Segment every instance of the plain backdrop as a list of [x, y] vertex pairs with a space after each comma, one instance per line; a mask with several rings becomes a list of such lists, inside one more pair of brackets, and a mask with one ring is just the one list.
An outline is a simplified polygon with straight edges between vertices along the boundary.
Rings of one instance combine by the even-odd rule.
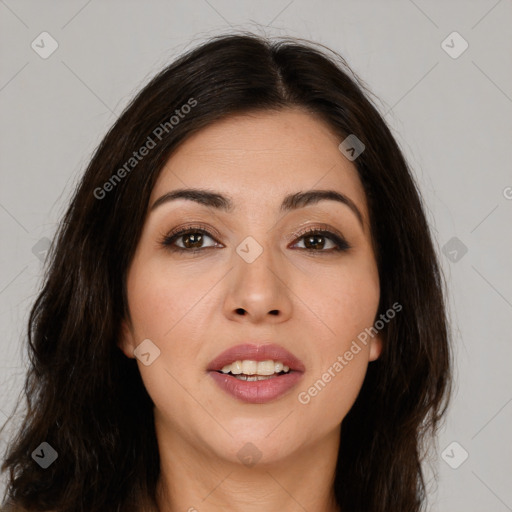
[[24, 344], [27, 315], [41, 284], [44, 253], [69, 200], [73, 188], [98, 143], [134, 94], [158, 71], [181, 53], [213, 35], [242, 29], [272, 36], [296, 36], [320, 42], [341, 53], [379, 99], [377, 104], [406, 155], [421, 189], [450, 291], [448, 299], [456, 363], [456, 390], [432, 463], [439, 472], [439, 485], [431, 485], [429, 510], [443, 512], [512, 512], [512, 381], [511, 362], [512, 278], [512, 174], [511, 169], [512, 113], [512, 0], [453, 1], [243, 0], [138, 1], [102, 0], [44, 1], [0, 0], [0, 223], [1, 237], [0, 268], [0, 422], [10, 414], [23, 384], [27, 357]]

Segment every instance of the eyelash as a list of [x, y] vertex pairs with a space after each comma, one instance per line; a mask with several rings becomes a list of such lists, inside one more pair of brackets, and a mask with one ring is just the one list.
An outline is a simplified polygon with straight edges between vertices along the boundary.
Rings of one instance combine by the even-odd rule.
[[[164, 236], [160, 242], [162, 245], [172, 252], [189, 253], [195, 254], [207, 249], [211, 249], [215, 247], [206, 247], [189, 249], [173, 245], [176, 240], [185, 235], [190, 234], [198, 234], [206, 235], [216, 241], [212, 234], [208, 230], [205, 226], [197, 225], [182, 229]], [[334, 243], [336, 247], [326, 250], [321, 249], [319, 250], [303, 248], [298, 249], [314, 254], [323, 253], [342, 252], [351, 249], [351, 246], [340, 236], [326, 229], [312, 228], [293, 234], [296, 239], [301, 239], [310, 236], [322, 236], [329, 239]]]

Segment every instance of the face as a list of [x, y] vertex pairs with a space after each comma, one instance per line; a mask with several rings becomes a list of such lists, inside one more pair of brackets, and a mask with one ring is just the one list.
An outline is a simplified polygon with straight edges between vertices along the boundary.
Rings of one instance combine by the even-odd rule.
[[[358, 345], [357, 353], [353, 343], [362, 332], [373, 325], [380, 297], [378, 270], [372, 246], [366, 197], [355, 167], [337, 148], [341, 141], [321, 120], [299, 110], [240, 115], [227, 118], [199, 131], [180, 146], [168, 160], [152, 192], [143, 231], [128, 274], [127, 289], [130, 317], [123, 323], [123, 335], [119, 345], [127, 357], [134, 357], [135, 348], [141, 377], [155, 405], [155, 420], [158, 432], [203, 454], [239, 463], [246, 442], [257, 447], [261, 463], [278, 461], [311, 447], [337, 431], [360, 391], [369, 362], [379, 357], [382, 345], [379, 334]], [[273, 376], [253, 381], [234, 376], [240, 367], [229, 362], [258, 359], [273, 360]], [[284, 201], [289, 195], [330, 190], [347, 199], [343, 202], [332, 198], [315, 201]], [[231, 206], [223, 208], [224, 200], [168, 196], [174, 191], [191, 188], [220, 194]], [[245, 374], [264, 373], [270, 366], [241, 363]], [[244, 347], [218, 360], [227, 349], [252, 343], [253, 352]], [[291, 366], [288, 374], [275, 375], [282, 368], [287, 360]]]

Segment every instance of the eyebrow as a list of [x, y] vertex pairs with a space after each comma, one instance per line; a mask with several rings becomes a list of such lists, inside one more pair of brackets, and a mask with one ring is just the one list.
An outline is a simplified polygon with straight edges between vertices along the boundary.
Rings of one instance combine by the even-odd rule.
[[[291, 211], [311, 205], [316, 204], [323, 200], [330, 200], [339, 202], [349, 207], [358, 219], [361, 225], [364, 229], [363, 217], [360, 211], [352, 200], [342, 193], [332, 190], [310, 190], [303, 192], [298, 192], [287, 195], [282, 201], [280, 209], [282, 213]], [[156, 200], [151, 207], [149, 211], [153, 211], [159, 206], [165, 203], [175, 200], [184, 199], [196, 202], [209, 208], [213, 208], [227, 212], [233, 211], [234, 205], [231, 199], [217, 192], [194, 188], [188, 188], [184, 189], [179, 189], [166, 193]]]

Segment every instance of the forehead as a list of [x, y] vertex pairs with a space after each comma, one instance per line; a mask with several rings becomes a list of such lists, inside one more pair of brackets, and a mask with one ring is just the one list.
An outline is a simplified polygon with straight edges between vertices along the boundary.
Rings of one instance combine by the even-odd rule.
[[324, 122], [317, 117], [299, 110], [277, 111], [267, 111], [231, 116], [216, 122], [200, 130], [179, 146], [166, 163], [155, 185], [150, 202], [174, 189], [189, 187], [199, 187], [219, 191], [233, 198], [236, 210], [240, 211], [244, 208], [275, 209], [286, 194], [313, 189], [333, 189], [350, 197], [366, 218], [366, 197], [355, 166], [337, 149], [342, 139]]

